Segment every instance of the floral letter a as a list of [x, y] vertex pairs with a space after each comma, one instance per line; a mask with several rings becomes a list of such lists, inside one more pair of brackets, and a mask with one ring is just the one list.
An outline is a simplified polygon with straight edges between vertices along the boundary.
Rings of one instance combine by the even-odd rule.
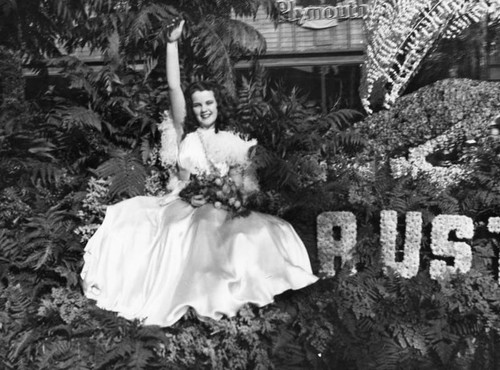
[[[342, 257], [342, 264], [348, 261], [352, 260], [352, 252], [356, 243], [356, 219], [353, 213], [349, 212], [324, 212], [318, 216], [317, 221], [318, 254], [321, 266], [320, 271], [325, 273], [329, 276], [335, 276], [334, 257]], [[332, 227], [339, 226], [341, 230], [341, 235], [340, 240], [334, 240]]]

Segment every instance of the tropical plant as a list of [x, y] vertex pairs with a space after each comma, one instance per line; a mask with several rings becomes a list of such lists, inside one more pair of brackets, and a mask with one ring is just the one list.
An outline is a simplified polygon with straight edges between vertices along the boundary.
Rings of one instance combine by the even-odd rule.
[[238, 58], [263, 53], [265, 49], [265, 41], [258, 31], [240, 21], [230, 18], [232, 14], [243, 15], [255, 15], [259, 6], [265, 6], [269, 14], [273, 14], [274, 6], [271, 0], [239, 1], [199, 1], [189, 2], [185, 1], [166, 3], [162, 1], [116, 1], [88, 0], [85, 5], [88, 16], [75, 19], [77, 23], [72, 32], [63, 35], [64, 45], [69, 50], [88, 45], [92, 48], [102, 51], [107, 58], [120, 65], [136, 64], [140, 61], [147, 77], [158, 66], [163, 57], [169, 27], [181, 17], [186, 19], [185, 34], [186, 42], [184, 51], [187, 56], [183, 64], [188, 76], [201, 76], [219, 81], [234, 95], [234, 63]]
[[23, 61], [41, 61], [47, 56], [53, 56], [60, 55], [58, 41], [63, 33], [70, 30], [74, 19], [86, 15], [84, 2], [78, 1], [69, 1], [63, 2], [52, 0], [42, 2], [34, 0], [21, 1], [13, 0], [1, 0], [0, 5], [0, 45], [14, 51], [18, 51], [23, 57]]
[[[310, 174], [316, 174], [321, 177], [319, 168], [320, 162], [330, 160], [342, 151], [362, 147], [364, 143], [363, 139], [351, 127], [353, 123], [363, 116], [355, 110], [346, 109], [329, 112], [325, 115], [319, 114], [312, 108], [308, 108], [305, 104], [307, 97], [295, 88], [288, 91], [281, 85], [268, 86], [264, 70], [257, 68], [250, 80], [243, 78], [238, 89], [239, 98], [236, 111], [237, 120], [235, 124], [239, 131], [246, 133], [257, 139], [263, 150], [258, 151], [256, 161], [262, 169], [261, 174], [262, 183], [265, 189], [288, 189], [296, 192], [297, 188], [306, 183], [313, 184], [321, 179], [300, 180], [300, 172], [306, 177]], [[305, 156], [310, 160], [304, 161]]]
[[388, 108], [404, 90], [421, 66], [424, 59], [442, 37], [452, 38], [457, 36], [473, 23], [478, 22], [488, 15], [492, 17], [491, 22], [495, 22], [498, 15], [498, 4], [494, 1], [478, 1], [478, 2], [434, 0], [412, 1], [401, 0], [392, 2], [375, 1], [370, 3], [365, 25], [367, 40], [367, 59], [363, 66], [363, 75], [360, 88], [361, 99], [366, 111], [371, 112], [370, 105], [372, 96], [382, 95], [381, 102]]
[[452, 77], [478, 79], [484, 80], [488, 78], [490, 55], [495, 47], [500, 41], [500, 17], [490, 16], [479, 22], [473, 24], [454, 38], [444, 38], [439, 41], [434, 49], [424, 60], [421, 68], [407, 86], [406, 92], [413, 91], [419, 88], [432, 83], [440, 79]]
[[[160, 121], [160, 112], [167, 108], [168, 98], [162, 63], [168, 27], [180, 16], [187, 19], [184, 47], [183, 79], [185, 83], [202, 76], [220, 81], [230, 93], [235, 93], [233, 65], [238, 58], [265, 51], [265, 42], [257, 31], [241, 22], [229, 19], [232, 11], [238, 14], [255, 14], [261, 2], [219, 2], [194, 4], [190, 3], [169, 4], [159, 1], [107, 1], [96, 0], [85, 2], [85, 12], [72, 13], [75, 26], [59, 34], [59, 44], [69, 52], [84, 46], [102, 53], [104, 66], [96, 71], [75, 58], [66, 56], [50, 60], [47, 66], [62, 68], [62, 76], [70, 81], [69, 92], [52, 89], [45, 99], [47, 120], [53, 129], [63, 131], [69, 160], [73, 160], [74, 171], [100, 166], [97, 172], [101, 176], [109, 176], [115, 179], [111, 184], [110, 192], [112, 196], [129, 196], [143, 193], [143, 185], [150, 170], [149, 159], [159, 138], [156, 122]], [[57, 9], [66, 14], [71, 10]], [[262, 2], [270, 8], [270, 2]], [[74, 145], [76, 137], [79, 141], [78, 145]]]

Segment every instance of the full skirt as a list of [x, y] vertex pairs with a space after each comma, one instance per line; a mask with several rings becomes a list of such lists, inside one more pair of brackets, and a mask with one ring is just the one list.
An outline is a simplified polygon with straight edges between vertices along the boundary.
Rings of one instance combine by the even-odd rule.
[[191, 306], [199, 316], [218, 319], [224, 316], [234, 316], [242, 305], [251, 302], [261, 307], [272, 302], [274, 296], [289, 289], [299, 289], [315, 282], [318, 278], [312, 274], [307, 252], [302, 242], [290, 224], [276, 217], [252, 211], [248, 217], [229, 218], [227, 211], [216, 208], [209, 204], [196, 208], [178, 198], [173, 198], [166, 204], [160, 204], [159, 198], [149, 197], [136, 197], [108, 207], [104, 221], [86, 246], [82, 274], [83, 286], [86, 296], [96, 301], [99, 307], [116, 312], [127, 319], [139, 319], [149, 325], [170, 326], [180, 319]]

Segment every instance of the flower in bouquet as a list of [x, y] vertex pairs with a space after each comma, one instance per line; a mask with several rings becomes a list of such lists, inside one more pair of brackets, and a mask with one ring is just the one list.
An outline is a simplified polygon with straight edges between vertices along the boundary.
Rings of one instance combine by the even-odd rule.
[[227, 210], [231, 217], [244, 216], [250, 213], [245, 206], [245, 198], [243, 194], [239, 189], [234, 180], [229, 175], [201, 174], [199, 175], [192, 175], [189, 183], [180, 193], [180, 197], [194, 206], [199, 206], [210, 202], [215, 208]]

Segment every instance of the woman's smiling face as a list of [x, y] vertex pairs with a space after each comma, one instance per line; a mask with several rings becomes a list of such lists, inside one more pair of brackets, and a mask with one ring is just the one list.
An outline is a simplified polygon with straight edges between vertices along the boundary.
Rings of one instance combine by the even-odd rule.
[[207, 90], [201, 91], [195, 91], [191, 96], [193, 104], [193, 111], [197, 121], [201, 127], [206, 129], [211, 128], [215, 125], [218, 113], [217, 104], [213, 91]]

